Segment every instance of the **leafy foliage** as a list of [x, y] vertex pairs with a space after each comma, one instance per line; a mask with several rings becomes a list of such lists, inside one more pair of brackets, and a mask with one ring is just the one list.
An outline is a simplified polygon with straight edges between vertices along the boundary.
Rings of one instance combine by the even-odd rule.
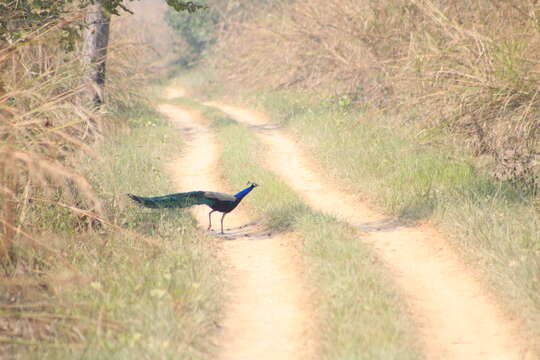
[[[12, 0], [5, 0], [0, 3], [0, 41], [6, 41], [11, 44], [15, 42], [23, 42], [27, 41], [32, 37], [32, 33], [37, 30], [46, 28], [60, 24], [65, 32], [65, 39], [70, 39], [73, 44], [77, 33], [81, 28], [80, 16], [85, 8], [99, 2], [107, 12], [113, 15], [120, 15], [121, 10], [131, 12], [124, 4], [124, 0], [30, 0], [26, 1]], [[176, 11], [185, 11], [192, 13], [205, 7], [191, 1], [173, 0], [167, 0], [167, 4]]]
[[206, 6], [207, 11], [200, 12], [195, 14], [188, 14], [181, 12], [168, 11], [166, 14], [166, 21], [176, 34], [178, 34], [187, 46], [187, 49], [181, 49], [182, 54], [179, 60], [180, 63], [185, 66], [198, 60], [204, 52], [216, 42], [217, 36], [216, 25], [219, 23], [221, 15], [218, 9], [220, 1], [222, 3], [224, 2], [220, 0], [212, 2], [212, 6]]
[[206, 6], [197, 4], [191, 1], [172, 0], [168, 0], [166, 1], [169, 6], [173, 8], [177, 11], [188, 11], [188, 13], [193, 13], [197, 11], [198, 10], [206, 8]]

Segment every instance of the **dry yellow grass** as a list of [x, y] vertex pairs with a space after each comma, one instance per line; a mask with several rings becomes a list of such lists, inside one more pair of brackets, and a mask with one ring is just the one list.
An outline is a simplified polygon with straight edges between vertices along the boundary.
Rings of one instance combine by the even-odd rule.
[[[144, 214], [134, 207], [127, 207], [124, 192], [150, 187], [158, 191], [167, 191], [166, 174], [160, 170], [161, 154], [177, 152], [179, 143], [164, 145], [163, 140], [170, 130], [150, 108], [148, 68], [160, 55], [139, 31], [149, 24], [131, 23], [115, 17], [108, 61], [107, 106], [98, 110], [80, 100], [83, 69], [80, 63], [77, 41], [74, 51], [66, 51], [60, 47], [61, 29], [55, 22], [40, 28], [24, 46], [10, 46], [5, 41], [0, 43], [0, 220], [0, 357], [41, 358], [63, 358], [84, 354], [91, 357], [108, 358], [128, 353], [134, 357], [182, 354], [191, 358], [211, 349], [211, 333], [216, 318], [219, 289], [216, 273], [220, 266], [212, 256], [213, 242], [199, 237], [188, 216], [169, 213]], [[153, 177], [147, 177], [147, 169], [152, 171]]]
[[362, 107], [374, 105], [384, 109], [401, 109], [403, 114], [421, 122], [425, 126], [459, 135], [459, 143], [467, 145], [472, 152], [489, 160], [494, 174], [498, 179], [536, 186], [540, 161], [538, 114], [540, 110], [538, 89], [540, 58], [540, 34], [538, 27], [539, 4], [525, 0], [510, 2], [495, 0], [470, 1], [458, 0], [442, 3], [429, 0], [388, 0], [379, 2], [344, 0], [316, 1], [274, 2], [261, 8], [258, 16], [228, 24], [227, 30], [223, 33], [213, 62], [223, 69], [229, 81], [253, 88], [300, 88], [320, 94], [335, 95], [340, 99]]
[[[0, 258], [5, 259], [10, 246], [25, 228], [32, 225], [27, 214], [39, 198], [47, 202], [63, 201], [72, 208], [87, 211], [95, 215], [102, 215], [101, 206], [88, 182], [77, 169], [77, 161], [81, 154], [88, 156], [95, 154], [91, 147], [105, 135], [104, 124], [113, 122], [107, 120], [107, 111], [122, 112], [131, 111], [135, 104], [147, 103], [146, 95], [141, 90], [148, 78], [148, 66], [159, 57], [159, 53], [150, 50], [154, 44], [135, 29], [149, 25], [148, 21], [130, 22], [123, 18], [113, 20], [111, 48], [108, 60], [107, 108], [99, 110], [84, 102], [80, 96], [84, 88], [82, 76], [85, 70], [79, 59], [80, 50], [75, 40], [73, 51], [67, 51], [62, 44], [64, 33], [63, 25], [66, 21], [81, 22], [83, 18], [78, 10], [59, 19], [46, 23], [27, 36], [27, 41], [19, 44], [1, 40], [0, 45], [0, 70], [2, 77], [0, 84], [0, 208]], [[162, 52], [166, 45], [166, 36], [159, 39]], [[73, 216], [77, 220], [80, 216], [75, 212]]]

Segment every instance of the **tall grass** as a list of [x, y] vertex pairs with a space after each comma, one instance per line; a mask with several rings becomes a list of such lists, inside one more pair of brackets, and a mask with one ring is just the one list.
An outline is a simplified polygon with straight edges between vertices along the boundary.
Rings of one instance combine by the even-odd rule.
[[[51, 223], [44, 222], [45, 227], [53, 225], [85, 227], [88, 217], [80, 217], [80, 211], [87, 211], [96, 216], [103, 215], [100, 203], [87, 180], [77, 169], [79, 154], [96, 155], [91, 147], [105, 135], [106, 111], [95, 109], [81, 99], [84, 69], [80, 62], [77, 39], [72, 37], [72, 50], [66, 49], [66, 21], [74, 26], [83, 22], [80, 10], [61, 14], [63, 19], [43, 18], [41, 26], [31, 32], [26, 39], [11, 44], [4, 39], [0, 43], [0, 70], [2, 74], [0, 91], [0, 198], [0, 261], [10, 262], [9, 252], [13, 243], [19, 238], [22, 230], [28, 234], [42, 228], [40, 223], [33, 222], [31, 213], [43, 213], [44, 202], [51, 217]], [[115, 36], [118, 32], [113, 25], [109, 70], [107, 99], [109, 106], [106, 110], [119, 112], [123, 108], [129, 108], [131, 102], [142, 103], [143, 94], [135, 88], [141, 87], [145, 79], [140, 75], [151, 56], [142, 56], [145, 45], [141, 42]], [[18, 26], [25, 31], [24, 17], [19, 17], [15, 12], [12, 26]], [[51, 210], [51, 204], [59, 202], [69, 205]], [[17, 4], [10, 4], [4, 11], [18, 9]], [[128, 57], [139, 61], [126, 62], [122, 59]]]
[[[485, 0], [473, 2], [458, 0], [443, 2], [428, 0], [405, 1], [401, 0], [369, 1], [339, 0], [322, 1], [279, 1], [262, 7], [258, 13], [247, 20], [233, 22], [226, 28], [219, 47], [222, 51], [211, 59], [223, 70], [225, 78], [237, 86], [262, 89], [299, 88], [320, 94], [335, 95], [360, 107], [404, 110], [406, 116], [414, 109], [411, 119], [457, 137], [459, 144], [466, 146], [476, 155], [490, 160], [493, 176], [535, 189], [540, 165], [538, 150], [540, 135], [537, 119], [540, 103], [537, 91], [540, 35], [538, 28], [539, 4], [526, 0], [515, 1]], [[455, 141], [446, 136], [443, 141]]]
[[[167, 160], [162, 154], [179, 152], [178, 140], [168, 141], [167, 137], [174, 131], [150, 107], [149, 92], [143, 90], [150, 78], [141, 74], [154, 58], [147, 56], [149, 45], [137, 37], [133, 27], [122, 27], [114, 23], [108, 67], [107, 106], [97, 110], [80, 100], [83, 69], [79, 63], [76, 40], [74, 51], [66, 51], [60, 45], [63, 36], [61, 27], [50, 24], [39, 29], [29, 41], [20, 46], [0, 49], [0, 223], [0, 358], [154, 358], [201, 357], [213, 350], [212, 336], [219, 309], [219, 263], [214, 256], [214, 243], [197, 232], [190, 217], [180, 212], [145, 212], [126, 201], [125, 192], [143, 193], [172, 191], [161, 163]], [[133, 37], [119, 36], [121, 32]]]
[[198, 108], [211, 123], [222, 142], [222, 155], [220, 159], [226, 181], [234, 188], [244, 186], [246, 178], [259, 183], [261, 190], [250, 196], [249, 204], [251, 213], [264, 219], [267, 226], [275, 231], [292, 231], [301, 241], [299, 249], [306, 271], [306, 281], [314, 291], [313, 296], [316, 300], [316, 317], [320, 322], [314, 334], [320, 338], [320, 359], [416, 359], [420, 357], [418, 346], [415, 342], [413, 326], [409, 323], [403, 303], [398, 295], [389, 275], [361, 239], [354, 229], [330, 217], [313, 212], [299, 199], [297, 195], [273, 174], [260, 165], [264, 160], [265, 149], [254, 137], [252, 133], [218, 110], [204, 106], [186, 99], [176, 99], [175, 103]]
[[283, 121], [294, 134], [319, 160], [329, 175], [372, 201], [387, 213], [408, 221], [429, 221], [438, 225], [449, 237], [451, 243], [482, 276], [484, 281], [508, 303], [508, 309], [520, 317], [533, 334], [539, 335], [540, 323], [540, 212], [534, 198], [507, 183], [495, 181], [475, 168], [472, 158], [467, 159], [461, 152], [452, 153], [449, 149], [441, 149], [419, 142], [418, 133], [411, 131], [397, 119], [366, 112], [356, 112], [338, 104], [325, 103], [311, 98], [286, 92], [263, 95], [256, 99], [275, 121]]
[[[217, 281], [221, 266], [215, 255], [215, 241], [199, 234], [188, 213], [176, 211], [155, 212], [141, 209], [127, 200], [124, 193], [154, 194], [174, 191], [161, 164], [168, 159], [162, 155], [179, 153], [179, 140], [171, 141], [171, 134], [175, 131], [149, 109], [145, 116], [130, 119], [133, 128], [108, 139], [100, 146], [98, 159], [88, 159], [84, 165], [84, 173], [90, 180], [101, 199], [107, 220], [103, 220], [101, 231], [81, 235], [77, 229], [68, 226], [61, 234], [46, 232], [39, 239], [47, 242], [47, 248], [34, 247], [30, 238], [17, 244], [19, 262], [27, 274], [30, 263], [39, 278], [20, 273], [3, 283], [1, 312], [5, 326], [2, 331], [2, 352], [27, 358], [62, 358], [80, 356], [92, 358], [198, 358], [213, 351], [212, 335], [219, 312], [220, 285]], [[48, 216], [45, 212], [36, 222], [47, 221]]]
[[2, 199], [0, 203], [2, 239], [4, 243], [2, 257], [3, 261], [8, 259], [5, 255], [10, 250], [10, 245], [27, 224], [24, 216], [35, 202], [34, 197], [61, 200], [74, 206], [100, 214], [100, 206], [87, 181], [74, 168], [73, 155], [81, 151], [89, 154], [93, 153], [88, 144], [94, 141], [100, 132], [100, 122], [96, 121], [97, 113], [93, 110], [77, 104], [77, 98], [82, 88], [80, 82], [81, 69], [75, 56], [67, 54], [54, 43], [58, 39], [59, 33], [52, 33], [37, 40], [33, 43], [6, 54], [0, 54], [0, 63], [2, 63], [2, 91], [0, 95], [0, 111], [2, 118], [0, 126], [0, 192]]
[[[89, 184], [77, 169], [77, 156], [82, 153], [89, 155], [95, 154], [91, 147], [106, 134], [106, 111], [119, 112], [129, 107], [132, 102], [143, 103], [145, 94], [139, 90], [149, 78], [143, 72], [155, 56], [154, 52], [147, 56], [149, 46], [137, 37], [136, 32], [126, 30], [126, 24], [117, 20], [113, 25], [109, 58], [107, 90], [108, 108], [99, 110], [81, 100], [84, 69], [77, 54], [81, 53], [75, 38], [71, 44], [74, 48], [69, 51], [63, 46], [67, 30], [61, 26], [63, 20], [52, 20], [33, 32], [29, 40], [16, 46], [2, 40], [0, 44], [0, 70], [2, 77], [0, 88], [0, 198], [0, 258], [6, 260], [11, 245], [22, 229], [36, 225], [29, 222], [30, 218], [26, 216], [36, 203], [35, 198], [42, 198], [49, 202], [63, 201], [71, 207], [101, 215], [100, 205]], [[63, 15], [75, 24], [82, 21], [79, 10]], [[129, 38], [119, 34], [132, 34]], [[64, 207], [59, 213], [66, 212]], [[133, 23], [129, 28], [134, 29]]]

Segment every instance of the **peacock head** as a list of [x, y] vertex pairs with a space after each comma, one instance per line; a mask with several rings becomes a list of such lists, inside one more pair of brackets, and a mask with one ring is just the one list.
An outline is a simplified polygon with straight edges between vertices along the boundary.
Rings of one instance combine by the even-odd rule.
[[239, 201], [248, 194], [256, 187], [258, 186], [258, 184], [251, 182], [249, 182], [247, 183], [248, 187], [238, 193], [234, 195]]

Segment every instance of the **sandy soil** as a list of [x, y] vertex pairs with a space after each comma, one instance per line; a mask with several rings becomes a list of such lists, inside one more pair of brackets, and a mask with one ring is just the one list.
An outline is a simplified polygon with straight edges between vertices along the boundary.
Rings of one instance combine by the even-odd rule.
[[[225, 236], [219, 235], [221, 213], [213, 213], [213, 235], [223, 238], [221, 253], [227, 268], [225, 275], [227, 302], [225, 308], [225, 317], [222, 324], [218, 342], [221, 349], [219, 353], [219, 359], [290, 359], [311, 358], [308, 351], [314, 347], [311, 334], [312, 323], [308, 291], [303, 287], [302, 270], [294, 245], [295, 239], [287, 236], [270, 234], [253, 221], [246, 211], [249, 201], [249, 194], [236, 209], [225, 217]], [[219, 143], [199, 113], [187, 111], [173, 105], [160, 105], [159, 110], [170, 118], [179, 128], [186, 141], [186, 149], [180, 158], [170, 164], [170, 169], [179, 191], [204, 190], [224, 192], [225, 188], [221, 180], [218, 161]], [[193, 207], [193, 213], [201, 228], [207, 229], [209, 208], [205, 206]], [[173, 97], [185, 92], [181, 89], [169, 89], [166, 94]], [[235, 192], [242, 189], [229, 189]], [[252, 191], [260, 191], [260, 187]]]
[[165, 89], [164, 94], [165, 98], [171, 99], [179, 97], [183, 97], [186, 96], [186, 90], [180, 87], [169, 87]]
[[461, 263], [444, 239], [433, 229], [426, 225], [415, 227], [406, 227], [373, 211], [362, 201], [320, 175], [315, 164], [306, 156], [295, 142], [272, 124], [261, 114], [236, 107], [213, 103], [217, 107], [226, 112], [240, 122], [252, 128], [268, 148], [266, 163], [313, 208], [348, 222], [359, 229], [365, 235], [360, 238], [370, 243], [378, 255], [389, 267], [408, 304], [412, 317], [416, 322], [427, 359], [533, 359], [532, 354], [528, 353], [527, 341], [520, 333], [518, 321], [505, 315], [476, 279], [474, 274]]

